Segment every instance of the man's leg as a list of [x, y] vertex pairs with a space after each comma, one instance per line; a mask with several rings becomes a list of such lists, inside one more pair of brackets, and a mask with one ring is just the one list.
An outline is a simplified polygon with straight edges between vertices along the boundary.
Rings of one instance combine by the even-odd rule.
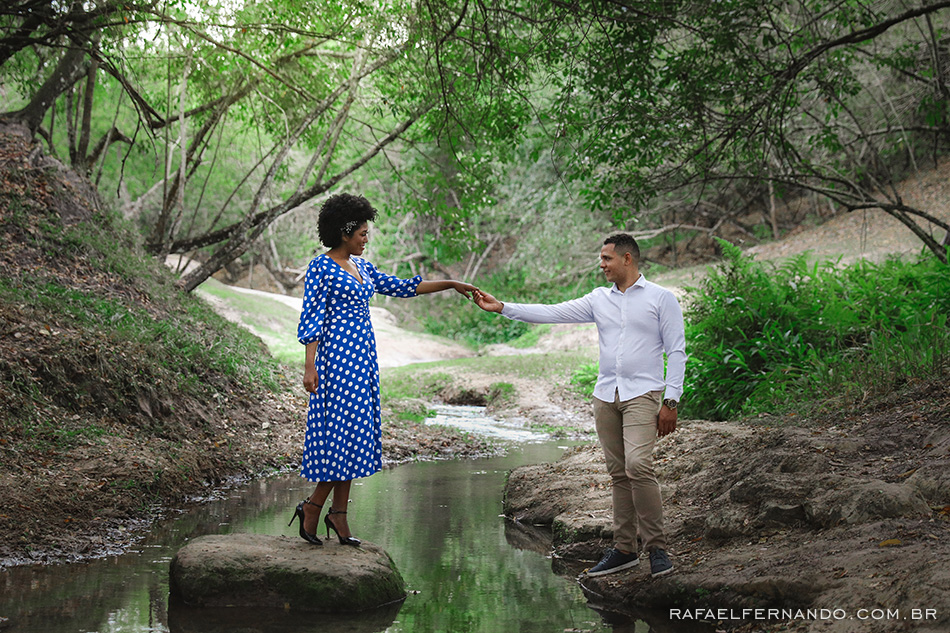
[[637, 517], [631, 483], [626, 472], [624, 429], [624, 420], [617, 400], [611, 403], [605, 402], [594, 397], [594, 413], [596, 429], [605, 457], [606, 465], [612, 481], [613, 525], [615, 547], [625, 553], [637, 553]]
[[601, 561], [586, 572], [590, 576], [598, 576], [618, 572], [633, 567], [639, 563], [639, 555], [636, 538], [637, 534], [636, 516], [630, 484], [625, 472], [624, 457], [623, 419], [616, 402], [608, 403], [594, 397], [595, 422], [612, 482], [614, 533], [615, 546], [607, 549]]
[[624, 469], [632, 494], [632, 503], [635, 510], [637, 523], [644, 550], [650, 552], [657, 550], [666, 550], [667, 546], [660, 488], [654, 471], [653, 452], [657, 438], [656, 421], [661, 402], [661, 392], [651, 392], [642, 396], [619, 403], [617, 407], [623, 418]]

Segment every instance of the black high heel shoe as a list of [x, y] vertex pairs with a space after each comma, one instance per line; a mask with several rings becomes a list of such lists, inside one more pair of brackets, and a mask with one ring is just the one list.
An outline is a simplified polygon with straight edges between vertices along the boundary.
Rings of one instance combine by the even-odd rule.
[[316, 545], [322, 545], [322, 541], [314, 534], [307, 533], [304, 528], [304, 522], [305, 514], [303, 509], [304, 503], [323, 508], [320, 505], [311, 503], [308, 499], [298, 504], [288, 526], [292, 525], [295, 519], [299, 519], [299, 534], [306, 542]]
[[357, 546], [361, 545], [361, 541], [353, 536], [345, 537], [340, 535], [336, 527], [330, 519], [330, 515], [335, 514], [346, 514], [346, 511], [337, 511], [331, 508], [325, 516], [324, 521], [327, 528], [327, 539], [330, 535], [331, 527], [336, 534], [341, 545], [346, 545]]

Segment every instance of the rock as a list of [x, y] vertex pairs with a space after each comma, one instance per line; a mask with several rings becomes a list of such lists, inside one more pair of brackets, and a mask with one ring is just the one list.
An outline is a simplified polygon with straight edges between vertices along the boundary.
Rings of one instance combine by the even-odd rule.
[[566, 512], [579, 511], [597, 512], [611, 509], [610, 479], [604, 463], [602, 450], [596, 444], [570, 448], [558, 462], [520, 467], [510, 473], [506, 484], [503, 511], [505, 515], [520, 522], [544, 524], [552, 524], [556, 517]]
[[921, 517], [930, 515], [930, 508], [913, 486], [879, 481], [871, 481], [846, 486], [821, 494], [804, 504], [805, 513], [809, 521], [820, 527], [831, 527], [840, 523], [852, 525], [879, 519], [903, 517]]
[[553, 543], [557, 545], [604, 538], [609, 539], [613, 537], [613, 524], [610, 512], [602, 511], [595, 513], [586, 511], [565, 513], [557, 516], [552, 523]]
[[806, 515], [803, 504], [790, 503], [784, 504], [773, 500], [769, 500], [762, 504], [762, 509], [756, 521], [769, 527], [778, 526], [794, 526], [803, 523], [806, 519]]
[[640, 565], [627, 573], [628, 583], [622, 589], [622, 602], [617, 601], [622, 576], [581, 577], [578, 583], [589, 600], [601, 604], [613, 604], [615, 610], [641, 610], [645, 612], [675, 609], [683, 610], [699, 607], [718, 609], [800, 608], [812, 603], [827, 585], [819, 576], [813, 575], [792, 579], [776, 575], [766, 575], [750, 578], [723, 570], [724, 573], [688, 574], [678, 573], [655, 580], [649, 580], [649, 565], [643, 559]]
[[771, 473], [758, 473], [753, 477], [741, 480], [736, 483], [729, 489], [728, 496], [729, 500], [736, 503], [753, 504], [760, 504], [770, 500], [786, 500], [792, 498], [803, 498], [808, 495], [801, 489], [802, 479], [799, 475], [795, 478]]
[[945, 459], [922, 467], [906, 480], [907, 484], [913, 486], [923, 497], [926, 501], [935, 506], [941, 506], [950, 504], [950, 460]]
[[335, 540], [315, 547], [297, 538], [253, 534], [206, 535], [195, 539], [178, 551], [170, 566], [170, 589], [172, 596], [189, 605], [212, 607], [275, 607], [292, 610], [332, 613], [363, 611], [402, 600], [406, 597], [405, 583], [388, 554], [378, 546], [364, 542], [360, 548], [339, 545]]
[[726, 540], [751, 533], [747, 508], [724, 502], [720, 497], [720, 503], [711, 511], [706, 519], [704, 527], [704, 538], [714, 541]]

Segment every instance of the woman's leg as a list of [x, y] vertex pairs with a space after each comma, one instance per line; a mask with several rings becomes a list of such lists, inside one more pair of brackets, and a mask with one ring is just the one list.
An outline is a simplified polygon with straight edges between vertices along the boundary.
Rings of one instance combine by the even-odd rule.
[[340, 536], [346, 538], [352, 536], [348, 526], [346, 515], [349, 499], [352, 480], [345, 480], [347, 481], [333, 482], [336, 484], [333, 490], [332, 512], [329, 516], [330, 520]]
[[307, 501], [303, 506], [305, 518], [304, 521], [304, 528], [307, 533], [311, 534], [315, 534], [318, 527], [321, 508], [325, 503], [331, 491], [341, 482], [328, 481], [318, 483], [314, 491]]

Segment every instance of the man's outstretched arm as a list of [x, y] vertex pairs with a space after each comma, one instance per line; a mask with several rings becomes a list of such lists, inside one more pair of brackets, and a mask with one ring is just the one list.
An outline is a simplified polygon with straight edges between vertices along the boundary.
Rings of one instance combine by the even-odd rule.
[[556, 304], [536, 304], [504, 303], [482, 290], [477, 290], [474, 297], [475, 303], [484, 310], [499, 313], [511, 319], [528, 323], [581, 323], [594, 321], [589, 295], [576, 299]]

